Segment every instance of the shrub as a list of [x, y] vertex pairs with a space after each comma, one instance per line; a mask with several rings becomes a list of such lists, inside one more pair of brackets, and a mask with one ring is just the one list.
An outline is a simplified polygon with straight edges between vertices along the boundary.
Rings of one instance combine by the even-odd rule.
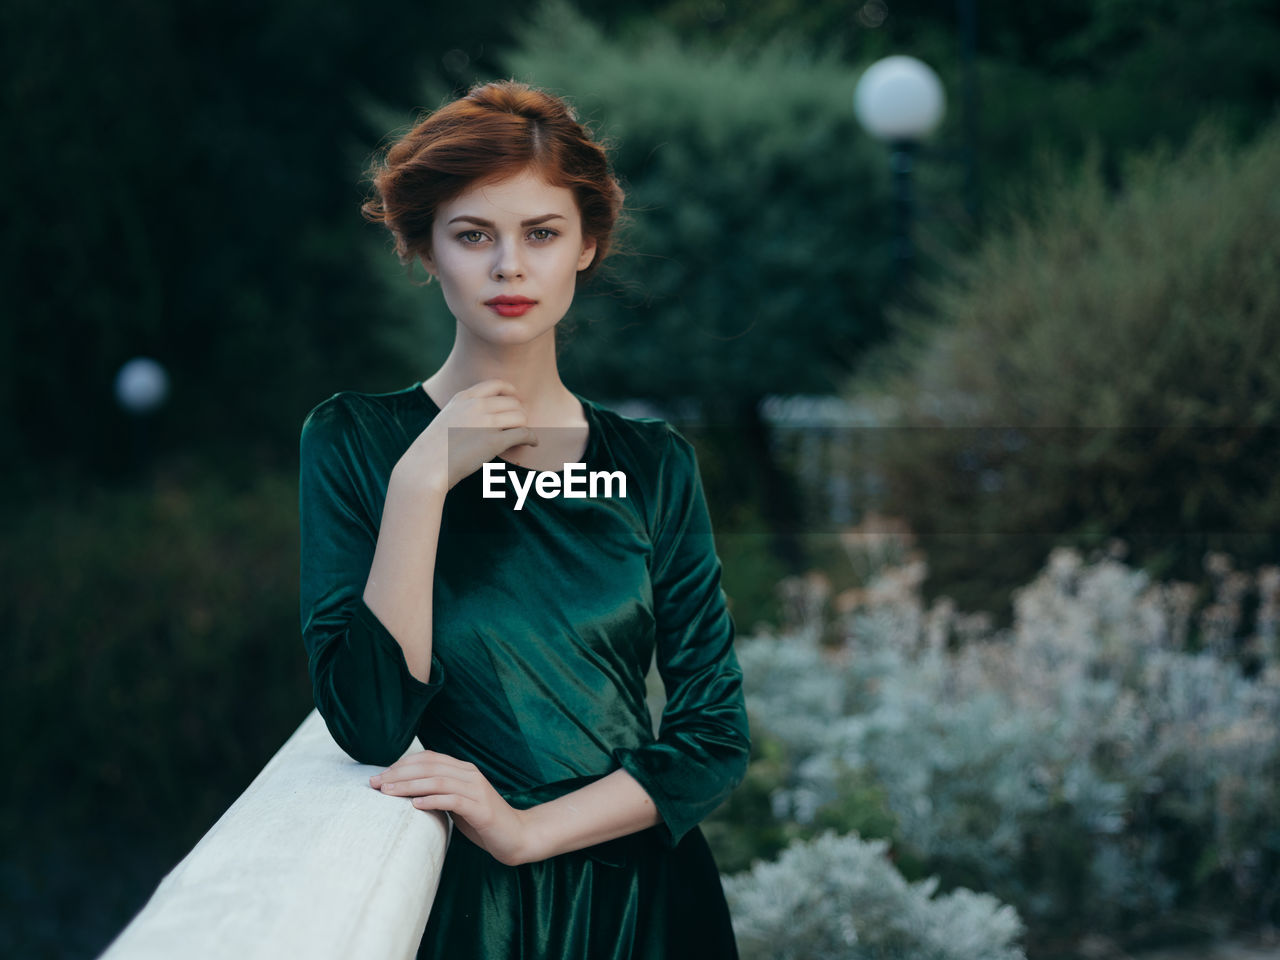
[[297, 588], [297, 489], [295, 477], [264, 473], [247, 486], [166, 471], [152, 484], [133, 489], [82, 488], [7, 507], [0, 575], [7, 586], [0, 607], [6, 631], [6, 669], [0, 673], [0, 700], [5, 710], [0, 749], [10, 763], [0, 818], [0, 881], [9, 904], [0, 927], [24, 938], [14, 955], [93, 954], [126, 923], [168, 869], [189, 851], [311, 710], [309, 679], [299, 634]]
[[[1167, 934], [1190, 916], [1216, 917], [1223, 926], [1275, 912], [1280, 892], [1280, 661], [1274, 640], [1280, 616], [1280, 569], [1221, 577], [1215, 601], [1196, 612], [1185, 584], [1161, 584], [1113, 559], [1086, 564], [1076, 551], [1060, 549], [1032, 583], [1016, 592], [1014, 627], [995, 630], [990, 617], [960, 616], [946, 598], [926, 609], [919, 592], [924, 571], [899, 568], [882, 575], [842, 623], [843, 644], [824, 648], [821, 629], [744, 640], [739, 649], [753, 722], [783, 742], [789, 762], [773, 799], [775, 816], [802, 825], [840, 808], [842, 798], [872, 782], [881, 788], [892, 818], [894, 855], [950, 884], [985, 890], [1016, 907], [1037, 939], [1089, 930], [1134, 938]], [[1192, 620], [1232, 619], [1230, 604], [1242, 578], [1259, 591], [1259, 607], [1249, 638], [1213, 651], [1186, 648]], [[1211, 557], [1209, 563], [1225, 571], [1226, 558]]]
[[1031, 576], [1050, 542], [1097, 547], [1114, 535], [1130, 542], [1134, 559], [1160, 578], [1193, 576], [1206, 549], [1227, 550], [1249, 565], [1271, 561], [1280, 545], [1280, 487], [1270, 481], [1280, 470], [1276, 425], [1280, 404], [1280, 240], [1280, 123], [1277, 119], [1248, 146], [1236, 150], [1217, 126], [1205, 122], [1180, 155], [1161, 150], [1127, 160], [1124, 193], [1110, 194], [1096, 152], [1077, 175], [1049, 168], [1033, 213], [1017, 215], [927, 291], [921, 312], [894, 314], [897, 342], [870, 362], [852, 390], [890, 402], [898, 412], [891, 429], [875, 468], [885, 484], [884, 510], [904, 517], [927, 543], [937, 591], [1002, 615], [1008, 587]]
[[1015, 942], [1023, 928], [1015, 910], [992, 897], [961, 889], [935, 898], [937, 880], [908, 883], [886, 857], [887, 843], [826, 832], [810, 842], [795, 842], [774, 862], [757, 864], [751, 871], [724, 881], [743, 960], [1020, 960], [1025, 956]]

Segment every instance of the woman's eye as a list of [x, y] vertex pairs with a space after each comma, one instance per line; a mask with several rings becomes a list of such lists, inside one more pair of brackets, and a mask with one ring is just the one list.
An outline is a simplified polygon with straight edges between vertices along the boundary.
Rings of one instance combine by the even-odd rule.
[[549, 228], [536, 228], [530, 232], [530, 236], [536, 241], [546, 241], [556, 236], [556, 231]]
[[477, 243], [482, 242], [485, 237], [484, 232], [477, 230], [461, 232], [458, 236], [464, 243]]

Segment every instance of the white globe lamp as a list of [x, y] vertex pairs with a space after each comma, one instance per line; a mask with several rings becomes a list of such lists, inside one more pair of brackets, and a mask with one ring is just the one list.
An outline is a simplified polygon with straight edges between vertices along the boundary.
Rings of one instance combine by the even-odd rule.
[[864, 71], [854, 90], [854, 112], [860, 122], [872, 136], [887, 142], [908, 141], [916, 142], [926, 138], [937, 128], [945, 113], [945, 97], [942, 85], [937, 75], [928, 65], [913, 57], [905, 55], [895, 55], [878, 60]]
[[167, 400], [169, 392], [169, 376], [163, 366], [153, 359], [145, 357], [135, 357], [122, 365], [115, 378], [114, 389], [117, 402], [127, 413], [137, 416], [147, 415], [159, 409]]
[[865, 70], [855, 87], [853, 101], [855, 115], [869, 134], [889, 145], [895, 222], [893, 284], [900, 289], [912, 273], [915, 255], [912, 238], [913, 202], [911, 177], [919, 143], [938, 127], [945, 112], [945, 98], [941, 82], [934, 71], [920, 60], [907, 55], [894, 55], [877, 61]]

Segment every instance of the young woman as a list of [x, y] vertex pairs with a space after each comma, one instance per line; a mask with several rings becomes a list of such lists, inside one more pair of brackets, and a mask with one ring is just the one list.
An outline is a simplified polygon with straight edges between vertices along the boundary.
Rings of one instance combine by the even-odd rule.
[[[303, 632], [316, 703], [337, 743], [357, 762], [380, 766], [370, 786], [424, 810], [448, 810], [454, 826], [420, 958], [721, 958], [738, 956], [718, 872], [698, 823], [727, 797], [744, 776], [750, 742], [738, 664], [694, 448], [661, 419], [624, 417], [565, 388], [558, 374], [554, 335], [577, 286], [606, 256], [623, 197], [603, 152], [560, 99], [520, 83], [483, 84], [424, 118], [379, 161], [365, 213], [389, 228], [403, 263], [419, 260], [438, 282], [456, 325], [454, 348], [428, 379], [390, 394], [340, 392], [311, 411], [301, 436], [301, 593]], [[668, 695], [657, 737], [645, 703], [645, 677], [654, 656]], [[403, 756], [415, 735], [426, 749]]]

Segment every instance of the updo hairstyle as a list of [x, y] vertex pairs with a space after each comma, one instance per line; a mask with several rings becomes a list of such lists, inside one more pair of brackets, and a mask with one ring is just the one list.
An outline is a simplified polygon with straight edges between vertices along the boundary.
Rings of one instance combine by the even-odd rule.
[[431, 249], [432, 224], [437, 207], [478, 183], [500, 180], [531, 168], [541, 173], [550, 184], [572, 190], [581, 214], [583, 238], [597, 241], [593, 261], [577, 275], [582, 281], [591, 276], [609, 251], [611, 238], [623, 205], [624, 192], [610, 170], [606, 151], [578, 122], [571, 108], [562, 99], [523, 83], [509, 80], [477, 85], [464, 96], [423, 117], [373, 164], [368, 173], [376, 195], [361, 206], [366, 220], [383, 223], [393, 235], [400, 262], [407, 266]]

